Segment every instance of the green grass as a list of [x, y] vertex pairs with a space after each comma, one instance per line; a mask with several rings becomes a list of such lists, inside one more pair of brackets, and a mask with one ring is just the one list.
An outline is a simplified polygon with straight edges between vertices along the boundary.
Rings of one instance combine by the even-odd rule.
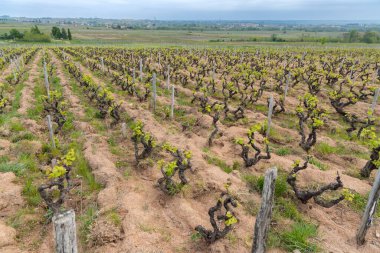
[[94, 206], [90, 205], [87, 209], [85, 213], [79, 216], [80, 225], [79, 230], [79, 236], [82, 242], [86, 242], [91, 231], [91, 227], [95, 220], [96, 219], [98, 210], [96, 206]]
[[10, 161], [10, 160], [9, 156], [5, 155], [4, 155], [0, 157], [0, 163], [6, 163]]
[[25, 130], [25, 129], [23, 125], [20, 121], [16, 120], [18, 121], [11, 121], [9, 127], [10, 131], [13, 132], [20, 132]]
[[336, 146], [332, 146], [326, 143], [320, 142], [322, 143], [317, 143], [314, 148], [315, 153], [320, 156], [325, 156], [333, 154], [340, 155], [348, 155], [360, 158], [367, 159], [368, 159], [368, 153], [364, 152], [348, 147], [343, 144], [340, 143]]
[[255, 104], [254, 107], [254, 111], [263, 112], [265, 113], [268, 112], [268, 106], [266, 105], [259, 104]]
[[280, 197], [275, 199], [275, 204], [273, 214], [273, 219], [276, 220], [280, 220], [284, 218], [289, 219], [295, 221], [301, 221], [304, 219], [303, 218], [297, 207], [296, 203], [291, 199]]
[[[352, 200], [347, 200], [347, 197], [344, 203], [346, 203], [349, 208], [356, 212], [361, 214], [362, 213], [364, 212], [366, 205], [368, 201], [368, 195], [366, 196], [364, 196], [354, 191], [350, 190], [349, 191], [350, 195], [352, 198]], [[376, 217], [380, 217], [380, 208], [377, 208], [376, 212], [375, 210], [375, 215]]]
[[22, 193], [29, 206], [38, 206], [41, 202], [42, 199], [41, 198], [36, 185], [34, 184], [32, 179], [30, 178], [28, 178], [25, 182], [25, 184], [23, 188]]
[[313, 165], [314, 165], [320, 169], [320, 170], [325, 171], [329, 169], [328, 165], [325, 164], [321, 162], [321, 161], [314, 157], [313, 157], [309, 159], [309, 163]]
[[31, 140], [35, 139], [33, 134], [29, 132], [21, 132], [21, 133], [14, 135], [11, 140], [12, 143], [16, 143], [22, 140]]
[[21, 176], [26, 172], [24, 171], [35, 172], [38, 170], [36, 162], [33, 157], [27, 154], [20, 154], [18, 158], [17, 162], [10, 162], [10, 161], [9, 157], [5, 156], [0, 158], [0, 172], [11, 172], [15, 173], [16, 176]]
[[285, 232], [280, 235], [281, 245], [282, 247], [291, 252], [298, 249], [302, 252], [318, 252], [318, 246], [309, 239], [317, 238], [317, 226], [313, 224], [309, 223], [300, 222], [296, 222], [291, 226], [291, 230]]
[[33, 155], [29, 154], [20, 154], [18, 158], [18, 162], [19, 164], [23, 164], [26, 168], [28, 172], [39, 173], [39, 169], [35, 158]]
[[210, 154], [205, 154], [205, 158], [208, 163], [216, 166], [220, 168], [225, 172], [229, 174], [230, 173], [234, 170], [236, 170], [240, 168], [240, 164], [239, 163], [235, 161], [232, 166], [231, 166], [227, 164], [222, 160], [217, 157], [209, 155]]
[[29, 118], [34, 120], [38, 120], [40, 119], [44, 109], [43, 102], [41, 98], [46, 93], [44, 88], [43, 85], [39, 82], [38, 81], [33, 90], [34, 94], [35, 97], [37, 98], [35, 102], [33, 107], [28, 109], [27, 112], [28, 119]]
[[110, 211], [106, 212], [106, 216], [108, 220], [116, 226], [120, 226], [122, 222], [122, 220], [120, 216], [115, 209], [111, 209]]
[[22, 84], [24, 80], [26, 80], [29, 76], [27, 72], [26, 74], [24, 74], [23, 80], [21, 80], [19, 84], [16, 86], [15, 91], [13, 96], [12, 107], [12, 111], [14, 112], [20, 107], [20, 103], [22, 92], [22, 88], [23, 90], [24, 85]]
[[[246, 174], [242, 176], [244, 177], [243, 178], [247, 183], [247, 184], [251, 191], [256, 191], [260, 193], [262, 193], [262, 192], [264, 185], [264, 176], [257, 176], [250, 174]], [[288, 189], [288, 185], [286, 181], [286, 175], [281, 173], [279, 173], [275, 183], [275, 197], [279, 197], [284, 196], [287, 194]]]
[[319, 154], [324, 155], [328, 155], [333, 154], [340, 153], [343, 151], [338, 147], [334, 147], [329, 145], [329, 144], [321, 142], [316, 144], [314, 150]]
[[80, 175], [88, 186], [90, 191], [97, 191], [101, 189], [103, 187], [96, 180], [93, 174], [92, 173], [91, 168], [88, 163], [83, 154], [82, 149], [80, 143], [72, 143], [71, 142], [70, 147], [75, 149], [74, 150], [76, 155], [76, 159], [74, 163], [74, 173]]
[[21, 163], [0, 163], [0, 172], [4, 173], [7, 172], [12, 172], [16, 175], [18, 176], [22, 174], [25, 170], [25, 165]]
[[[267, 243], [270, 248], [282, 248], [289, 252], [292, 252], [297, 249], [303, 252], [315, 252], [319, 251], [318, 245], [310, 240], [318, 236], [317, 230], [317, 226], [305, 219], [298, 209], [297, 206], [292, 199], [283, 197], [277, 197], [275, 201], [272, 220], [274, 221], [274, 224], [284, 224], [281, 226], [275, 225], [270, 227]], [[289, 229], [289, 219], [292, 222]], [[283, 220], [288, 220], [284, 223]]]
[[287, 147], [282, 147], [280, 148], [275, 150], [275, 154], [280, 156], [284, 156], [289, 155], [292, 153], [291, 149]]

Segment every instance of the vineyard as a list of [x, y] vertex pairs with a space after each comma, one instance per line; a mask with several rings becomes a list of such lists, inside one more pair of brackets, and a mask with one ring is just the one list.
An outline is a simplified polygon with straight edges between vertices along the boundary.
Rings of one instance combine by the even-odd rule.
[[265, 48], [243, 50], [159, 48], [130, 49], [114, 47], [3, 47], [0, 53], [0, 252], [56, 252], [52, 224], [55, 215], [70, 209], [75, 210], [78, 252], [252, 252], [255, 223], [261, 206], [265, 172], [272, 167], [277, 169], [272, 216], [266, 242], [267, 252], [380, 252], [379, 207], [375, 213], [363, 245], [357, 246], [356, 236], [380, 162], [380, 109], [377, 103], [380, 89], [380, 51], [375, 49]]

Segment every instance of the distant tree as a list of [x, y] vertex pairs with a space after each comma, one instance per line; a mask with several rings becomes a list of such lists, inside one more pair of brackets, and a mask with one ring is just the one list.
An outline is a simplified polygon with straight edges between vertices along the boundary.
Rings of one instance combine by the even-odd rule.
[[285, 40], [281, 38], [276, 34], [272, 34], [270, 40], [274, 42], [284, 42]]
[[8, 39], [14, 39], [12, 40], [18, 39], [22, 39], [24, 36], [25, 35], [16, 29], [11, 29], [9, 33]]
[[45, 34], [42, 33], [37, 26], [37, 25], [31, 27], [30, 31], [27, 31], [25, 32], [22, 40], [28, 42], [50, 42], [50, 38], [51, 39], [49, 35]]
[[54, 26], [52, 29], [51, 33], [53, 38], [57, 39], [61, 39], [62, 37], [61, 30], [57, 27]]
[[62, 27], [61, 34], [62, 35], [61, 38], [65, 40], [69, 38], [68, 37], [66, 30], [63, 28]]
[[32, 25], [30, 32], [32, 34], [42, 34], [37, 25], [33, 26]]
[[362, 41], [366, 43], [375, 43], [379, 42], [380, 38], [378, 34], [375, 32], [371, 31], [367, 31], [363, 36], [363, 37]]
[[358, 31], [356, 30], [351, 30], [349, 33], [349, 42], [358, 42], [360, 39], [360, 35]]
[[68, 39], [71, 40], [72, 40], [72, 35], [70, 29], [68, 29]]

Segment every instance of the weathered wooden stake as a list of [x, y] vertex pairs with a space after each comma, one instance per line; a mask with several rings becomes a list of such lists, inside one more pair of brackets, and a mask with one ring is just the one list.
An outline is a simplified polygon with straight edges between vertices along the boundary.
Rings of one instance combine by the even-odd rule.
[[171, 104], [171, 112], [170, 116], [172, 120], [174, 117], [174, 113], [175, 97], [175, 92], [174, 85], [172, 85], [172, 89]]
[[49, 115], [47, 115], [47, 123], [49, 131], [49, 134], [53, 148], [56, 148], [54, 137], [54, 133], [51, 120], [51, 116]]
[[363, 245], [365, 241], [365, 237], [368, 230], [372, 223], [374, 214], [375, 214], [379, 199], [380, 195], [380, 169], [378, 169], [377, 172], [376, 178], [370, 193], [366, 207], [361, 221], [361, 224], [358, 231], [356, 235], [356, 241], [358, 245]]
[[374, 113], [376, 105], [377, 105], [377, 103], [380, 91], [380, 88], [377, 88], [374, 95], [373, 101], [371, 107], [372, 112]]
[[263, 188], [261, 206], [260, 210], [256, 218], [255, 226], [254, 231], [254, 236], [253, 240], [252, 253], [264, 253], [266, 246], [266, 241], [268, 233], [271, 220], [273, 204], [274, 204], [274, 199], [275, 183], [277, 176], [277, 169], [276, 167], [268, 169], [265, 174], [264, 184]]
[[121, 130], [123, 138], [126, 138], [127, 134], [126, 133], [126, 124], [124, 121], [121, 125]]
[[167, 88], [169, 91], [170, 85], [170, 65], [168, 65], [167, 74]]
[[12, 70], [15, 83], [17, 80], [17, 72], [14, 65], [13, 64]]
[[100, 57], [102, 70], [104, 73], [105, 69], [104, 62], [104, 58], [102, 57], [101, 58]]
[[136, 77], [135, 68], [133, 68], [133, 83], [135, 83]]
[[47, 93], [47, 96], [49, 100], [50, 98], [50, 94], [49, 81], [47, 71], [46, 62], [44, 62], [44, 77], [45, 85]]
[[140, 74], [140, 80], [142, 83], [143, 74], [143, 70], [142, 61], [141, 57], [139, 62]]
[[20, 65], [19, 60], [19, 58], [14, 57], [14, 63], [18, 73], [19, 71], [20, 73], [20, 68], [19, 63]]
[[269, 137], [271, 122], [272, 112], [273, 114], [274, 100], [273, 95], [271, 95], [269, 103], [268, 118], [268, 122], [266, 135], [267, 139]]
[[285, 102], [289, 87], [290, 79], [291, 77], [290, 72], [287, 76], [286, 80], [286, 84], [284, 92], [284, 95], [283, 102], [285, 106]]
[[77, 253], [78, 251], [77, 246], [76, 231], [75, 214], [74, 210], [70, 210], [63, 213], [58, 214], [54, 215], [52, 219], [54, 228], [54, 232], [55, 242], [56, 253]]
[[157, 111], [156, 110], [156, 73], [153, 73], [152, 84], [152, 89], [153, 93], [152, 100], [152, 104], [153, 112]]

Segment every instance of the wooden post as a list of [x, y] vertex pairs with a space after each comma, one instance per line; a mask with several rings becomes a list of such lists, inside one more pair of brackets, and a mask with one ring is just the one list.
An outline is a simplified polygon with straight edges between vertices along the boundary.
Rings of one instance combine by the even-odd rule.
[[126, 124], [124, 121], [121, 126], [121, 130], [123, 138], [126, 138], [127, 134], [126, 133]]
[[271, 95], [269, 103], [268, 118], [268, 122], [266, 135], [267, 139], [269, 137], [271, 122], [272, 112], [273, 114], [274, 100], [273, 95]]
[[53, 148], [55, 149], [56, 147], [54, 137], [54, 133], [51, 120], [51, 116], [49, 115], [47, 115], [47, 123], [49, 131], [49, 135], [52, 143]]
[[13, 64], [12, 70], [15, 83], [17, 80], [17, 72], [15, 68], [15, 65]]
[[152, 84], [152, 90], [153, 94], [152, 99], [152, 105], [153, 111], [155, 114], [156, 106], [156, 73], [153, 73]]
[[55, 242], [56, 253], [77, 253], [78, 251], [77, 246], [76, 231], [75, 214], [74, 210], [70, 210], [63, 213], [58, 214], [54, 215], [52, 219], [54, 228], [54, 232]]
[[104, 72], [105, 71], [104, 60], [102, 56], [101, 59], [100, 57], [102, 70]]
[[135, 74], [135, 68], [133, 68], [133, 83], [135, 83], [135, 79], [136, 75], [135, 76], [136, 72]]
[[266, 241], [268, 233], [271, 220], [273, 204], [274, 204], [274, 199], [275, 183], [277, 176], [277, 168], [275, 167], [266, 171], [265, 176], [263, 189], [262, 196], [261, 207], [256, 219], [254, 231], [254, 236], [253, 240], [252, 253], [264, 253], [266, 246]]
[[170, 83], [170, 65], [168, 65], [167, 74], [167, 88], [169, 91]]
[[20, 72], [20, 68], [19, 64], [20, 66], [19, 58], [14, 57], [16, 58], [14, 58], [15, 65], [17, 69], [17, 72]]
[[47, 92], [47, 96], [49, 100], [50, 98], [50, 94], [49, 83], [47, 71], [46, 62], [44, 62], [44, 77], [45, 85]]
[[172, 120], [174, 117], [174, 113], [175, 97], [175, 92], [174, 85], [172, 85], [172, 89], [171, 104], [171, 112], [170, 116]]
[[374, 216], [379, 199], [380, 195], [380, 169], [378, 169], [377, 172], [376, 178], [370, 193], [366, 207], [361, 221], [361, 224], [358, 231], [356, 235], [356, 241], [358, 245], [363, 245], [365, 241], [365, 238], [367, 231], [371, 225], [373, 220], [373, 216]]
[[140, 80], [142, 83], [143, 74], [143, 70], [142, 61], [141, 57], [139, 62], [140, 74]]
[[283, 102], [285, 106], [285, 102], [289, 87], [289, 86], [291, 75], [289, 72], [286, 79], [286, 84], [284, 92], [284, 95]]
[[376, 105], [377, 105], [377, 103], [380, 91], [380, 88], [377, 88], [374, 95], [373, 101], [371, 107], [372, 112], [374, 113]]

